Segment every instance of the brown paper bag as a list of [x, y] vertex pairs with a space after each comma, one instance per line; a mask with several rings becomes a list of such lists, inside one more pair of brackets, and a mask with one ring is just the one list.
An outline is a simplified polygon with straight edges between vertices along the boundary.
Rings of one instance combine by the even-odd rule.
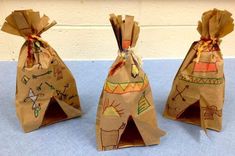
[[221, 52], [219, 46], [221, 38], [233, 31], [234, 24], [231, 15], [228, 11], [223, 11], [215, 9], [206, 12], [202, 15], [202, 19], [198, 25], [198, 30], [201, 35], [201, 40], [193, 43], [190, 49], [176, 75], [173, 84], [172, 89], [168, 98], [164, 113], [164, 116], [171, 119], [193, 124], [200, 125], [204, 130], [209, 129], [220, 131], [222, 127], [222, 112], [224, 100], [224, 87], [225, 83], [223, 66], [224, 64]]
[[133, 16], [126, 16], [124, 21], [122, 21], [122, 17], [113, 15], [110, 16], [110, 21], [112, 25], [117, 41], [119, 48], [119, 54], [112, 66], [110, 70], [103, 89], [100, 99], [97, 112], [96, 130], [97, 146], [98, 150], [108, 150], [134, 146], [143, 146], [156, 144], [160, 144], [160, 137], [166, 133], [158, 128], [156, 114], [150, 86], [147, 76], [142, 69], [138, 60], [132, 49], [135, 45], [138, 38], [140, 28], [139, 27], [137, 22], [135, 22]]
[[55, 21], [49, 24], [49, 18], [44, 15], [41, 18], [39, 12], [35, 12], [31, 10], [18, 10], [20, 11], [15, 11], [7, 17], [2, 29], [2, 31], [12, 34], [24, 37], [26, 40], [21, 49], [19, 56], [17, 70], [16, 95], [16, 107], [17, 115], [25, 132], [29, 132], [44, 126], [60, 121], [76, 117], [81, 115], [81, 111], [80, 104], [75, 81], [71, 73], [64, 63], [57, 54], [55, 50], [45, 41], [39, 36], [45, 31], [57, 23]]

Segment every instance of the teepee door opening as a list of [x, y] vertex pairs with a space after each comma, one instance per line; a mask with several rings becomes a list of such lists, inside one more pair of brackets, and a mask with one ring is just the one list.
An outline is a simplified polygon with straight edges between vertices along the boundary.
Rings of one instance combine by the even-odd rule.
[[120, 147], [127, 147], [131, 145], [137, 146], [141, 146], [145, 145], [143, 140], [137, 127], [136, 126], [136, 125], [131, 115], [128, 120], [127, 124], [124, 131], [121, 136], [118, 146], [118, 147], [122, 148]]
[[178, 118], [178, 119], [186, 122], [193, 123], [199, 125], [200, 125], [201, 122], [200, 117], [200, 102], [198, 101], [188, 107]]
[[64, 120], [68, 117], [67, 116], [58, 103], [55, 99], [55, 98], [52, 97], [45, 113], [44, 118], [42, 124], [43, 125], [41, 126], [46, 125], [52, 124], [59, 121]]

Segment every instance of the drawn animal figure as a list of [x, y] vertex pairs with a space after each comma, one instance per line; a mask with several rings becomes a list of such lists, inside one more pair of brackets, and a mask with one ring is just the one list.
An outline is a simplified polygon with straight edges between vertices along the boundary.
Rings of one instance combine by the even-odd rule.
[[109, 148], [113, 149], [117, 149], [118, 147], [119, 136], [119, 132], [120, 130], [125, 128], [126, 124], [123, 122], [121, 126], [118, 129], [114, 130], [105, 130], [101, 128], [100, 131], [101, 129], [101, 138], [102, 150], [111, 149]]
[[216, 106], [206, 106], [208, 107], [203, 107], [204, 111], [205, 111], [204, 114], [204, 119], [207, 120], [214, 120], [214, 115], [218, 115], [216, 116], [221, 117], [222, 115], [222, 110], [218, 110]]

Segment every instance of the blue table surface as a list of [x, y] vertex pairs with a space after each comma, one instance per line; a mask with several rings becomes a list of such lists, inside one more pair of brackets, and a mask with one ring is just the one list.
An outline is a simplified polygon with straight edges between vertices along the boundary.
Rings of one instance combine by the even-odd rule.
[[192, 155], [202, 156], [209, 155], [222, 155], [226, 156], [235, 155], [235, 115], [233, 115], [235, 110], [235, 76], [234, 72], [235, 66], [235, 59], [225, 59], [226, 92], [225, 95], [225, 104], [223, 112], [223, 129], [220, 133], [213, 131], [208, 131], [208, 137], [200, 127], [189, 124], [174, 121], [163, 118], [162, 114], [172, 83], [174, 77], [182, 61], [183, 60], [148, 60], [144, 61], [143, 67], [149, 78], [153, 93], [159, 125], [159, 127], [167, 132], [167, 135], [161, 138], [161, 144], [147, 147], [134, 147], [102, 152], [96, 150], [95, 124], [96, 114], [99, 97], [110, 66], [113, 61], [67, 61], [65, 62], [72, 72], [76, 80], [78, 88], [82, 107], [84, 114], [82, 117], [69, 120], [51, 125], [29, 133], [24, 133], [22, 130], [15, 113], [15, 88], [16, 68], [17, 62], [0, 62], [0, 152], [0, 156], [11, 155], [9, 156], [26, 155], [44, 155], [42, 156], [51, 155], [93, 155], [119, 155], [123, 156], [128, 155], [150, 155], [159, 156], [164, 155], [168, 156], [173, 155], [187, 156]]

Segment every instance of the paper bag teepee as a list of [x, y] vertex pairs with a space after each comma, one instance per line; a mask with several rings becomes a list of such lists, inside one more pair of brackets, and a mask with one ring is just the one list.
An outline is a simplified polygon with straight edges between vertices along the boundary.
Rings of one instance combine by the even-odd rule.
[[97, 148], [100, 150], [108, 150], [126, 147], [151, 145], [160, 143], [160, 137], [166, 134], [158, 128], [154, 103], [150, 86], [147, 76], [140, 66], [139, 61], [131, 49], [131, 48], [135, 46], [139, 33], [139, 27], [133, 16], [125, 16], [125, 21], [122, 21], [122, 16], [115, 16], [113, 13], [110, 17], [110, 21], [112, 25], [117, 41], [119, 48], [119, 54], [112, 66], [110, 70], [103, 89], [100, 99], [97, 112], [96, 132], [97, 142]]
[[202, 19], [198, 25], [198, 30], [201, 35], [201, 40], [193, 43], [190, 49], [178, 71], [175, 77], [173, 84], [172, 89], [168, 98], [164, 113], [164, 116], [171, 119], [176, 120], [182, 121], [193, 124], [200, 125], [204, 130], [209, 129], [220, 131], [222, 127], [222, 112], [224, 100], [224, 87], [225, 83], [223, 66], [224, 64], [221, 52], [219, 46], [221, 38], [233, 31], [233, 20], [231, 17], [231, 13], [227, 11], [223, 11], [215, 9], [206, 12], [202, 15]]
[[45, 15], [41, 17], [39, 13], [31, 10], [20, 10], [12, 12], [7, 18], [1, 30], [11, 34], [12, 34], [24, 37], [26, 41], [21, 48], [18, 60], [16, 90], [16, 107], [17, 115], [25, 132], [29, 132], [43, 126], [67, 119], [76, 117], [81, 115], [79, 99], [74, 78], [69, 70], [52, 47], [39, 36], [51, 27], [57, 23], [55, 21], [49, 24], [49, 18]]

